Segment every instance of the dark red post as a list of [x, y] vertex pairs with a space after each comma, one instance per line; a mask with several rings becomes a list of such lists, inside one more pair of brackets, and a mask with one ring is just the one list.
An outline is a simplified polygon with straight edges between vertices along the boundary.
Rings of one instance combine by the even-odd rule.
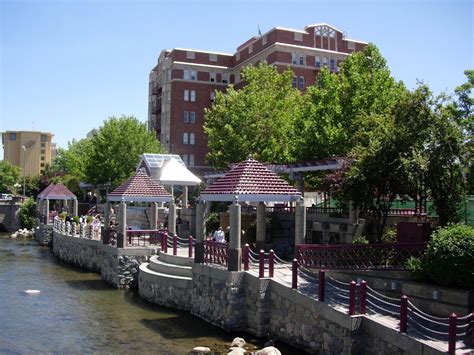
[[350, 283], [349, 292], [349, 315], [354, 315], [355, 313], [355, 299], [356, 283], [355, 281], [351, 281]]
[[457, 325], [457, 315], [456, 313], [452, 313], [449, 317], [449, 327], [448, 346], [448, 350], [449, 354], [455, 354], [456, 347]]
[[272, 278], [274, 277], [274, 267], [275, 259], [274, 252], [275, 251], [271, 250], [269, 252], [269, 277]]
[[244, 271], [248, 271], [249, 269], [249, 244], [245, 244], [243, 250], [243, 255], [244, 267]]
[[264, 251], [262, 250], [260, 250], [259, 257], [259, 278], [263, 278], [264, 276], [264, 268], [265, 258]]
[[176, 234], [174, 234], [173, 239], [173, 255], [176, 256], [177, 254], [177, 243], [178, 239], [176, 238], [178, 238]]
[[292, 289], [297, 289], [297, 278], [298, 266], [298, 262], [296, 258], [292, 260]]
[[191, 258], [193, 257], [193, 237], [191, 236], [189, 236], [188, 239], [189, 246], [188, 257]]
[[324, 302], [325, 296], [325, 271], [323, 270], [319, 270], [319, 284], [318, 295], [318, 299], [320, 302]]
[[366, 281], [364, 280], [363, 279], [360, 283], [360, 314], [365, 314], [366, 312]]
[[406, 295], [402, 295], [401, 298], [400, 317], [400, 332], [405, 333], [406, 333], [407, 329], [408, 313], [408, 298]]

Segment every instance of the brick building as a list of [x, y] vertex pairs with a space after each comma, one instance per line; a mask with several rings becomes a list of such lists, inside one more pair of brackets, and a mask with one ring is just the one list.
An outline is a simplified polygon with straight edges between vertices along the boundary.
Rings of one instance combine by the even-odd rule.
[[209, 168], [206, 164], [205, 157], [208, 150], [206, 138], [203, 131], [204, 117], [204, 109], [211, 106], [216, 90], [224, 91], [231, 84], [237, 88], [242, 85], [240, 74], [243, 67], [263, 61], [276, 66], [282, 71], [289, 67], [294, 71], [293, 86], [303, 90], [308, 86], [314, 84], [315, 78], [323, 66], [327, 66], [331, 71], [338, 71], [339, 64], [350, 52], [362, 50], [368, 43], [347, 38], [341, 30], [326, 24], [307, 25], [304, 30], [299, 30], [276, 27], [258, 37], [253, 37], [238, 47], [234, 54], [177, 48], [170, 50], [163, 50], [159, 56], [157, 65], [152, 69], [149, 79], [149, 101], [148, 128], [156, 132], [157, 137], [170, 154], [179, 154], [187, 166], [200, 175]]

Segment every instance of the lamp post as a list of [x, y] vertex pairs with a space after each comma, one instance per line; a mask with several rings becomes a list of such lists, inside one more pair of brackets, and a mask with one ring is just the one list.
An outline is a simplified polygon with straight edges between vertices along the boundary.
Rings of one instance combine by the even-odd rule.
[[22, 149], [24, 153], [23, 156], [24, 154], [23, 160], [24, 158], [23, 165], [23, 198], [25, 198], [26, 182], [26, 171], [25, 173], [26, 165], [26, 146], [24, 145], [22, 145]]

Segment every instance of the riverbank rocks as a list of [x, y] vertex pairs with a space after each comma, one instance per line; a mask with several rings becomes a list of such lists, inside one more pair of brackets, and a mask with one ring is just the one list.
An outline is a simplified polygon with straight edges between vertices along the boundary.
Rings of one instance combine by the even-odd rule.
[[201, 346], [200, 346], [193, 348], [193, 350], [189, 353], [192, 354], [206, 354], [211, 353], [211, 352], [210, 348]]
[[270, 346], [269, 346], [255, 352], [255, 355], [281, 355], [281, 353], [276, 347]]
[[118, 283], [121, 288], [136, 288], [138, 284], [138, 270], [141, 263], [132, 256], [121, 255], [118, 259], [118, 268], [117, 273]]
[[21, 237], [33, 238], [35, 234], [33, 229], [29, 230], [25, 228], [24, 229], [20, 229], [10, 235], [11, 238], [23, 238]]

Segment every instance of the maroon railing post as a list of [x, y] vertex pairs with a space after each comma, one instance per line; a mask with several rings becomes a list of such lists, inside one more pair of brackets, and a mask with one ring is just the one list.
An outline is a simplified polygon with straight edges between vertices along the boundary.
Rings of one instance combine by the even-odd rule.
[[405, 294], [401, 296], [400, 316], [400, 332], [405, 333], [406, 333], [407, 329], [408, 313], [408, 298]]
[[449, 326], [448, 347], [448, 353], [451, 354], [455, 354], [456, 347], [457, 319], [457, 315], [456, 313], [452, 313], [449, 317]]
[[174, 234], [173, 237], [173, 255], [176, 256], [177, 254], [177, 246], [178, 238], [176, 234]]
[[188, 257], [191, 258], [193, 257], [193, 237], [191, 236], [188, 237], [189, 248], [188, 253]]
[[364, 280], [363, 279], [360, 283], [360, 314], [365, 314], [366, 312], [366, 281]]
[[318, 295], [318, 299], [320, 302], [324, 302], [325, 296], [325, 270], [319, 270], [319, 284]]
[[350, 283], [349, 292], [349, 315], [354, 315], [355, 313], [355, 299], [356, 283], [355, 281], [351, 281]]
[[259, 278], [263, 278], [264, 276], [264, 269], [265, 257], [264, 250], [260, 250], [259, 257]]
[[272, 278], [274, 277], [274, 269], [275, 257], [274, 252], [275, 251], [271, 250], [269, 252], [269, 277]]
[[243, 250], [243, 257], [244, 267], [244, 271], [248, 271], [249, 269], [249, 244], [245, 244]]
[[298, 266], [298, 262], [296, 258], [292, 260], [292, 289], [296, 289], [297, 287], [297, 278]]

